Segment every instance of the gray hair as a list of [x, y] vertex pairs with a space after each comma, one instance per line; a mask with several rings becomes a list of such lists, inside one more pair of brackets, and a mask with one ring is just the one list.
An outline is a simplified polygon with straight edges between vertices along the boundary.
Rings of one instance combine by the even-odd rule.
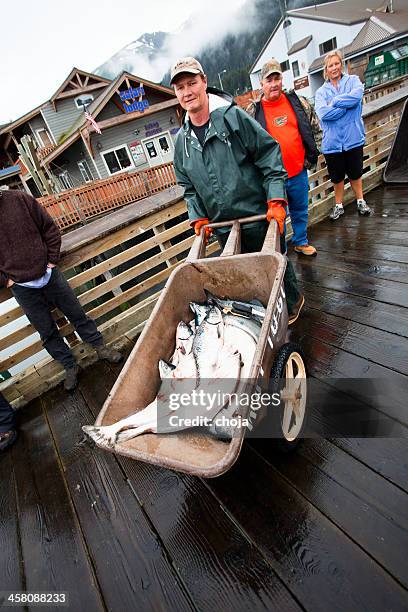
[[340, 50], [338, 48], [327, 53], [325, 57], [324, 58], [324, 79], [329, 81], [327, 73], [327, 68], [329, 61], [332, 57], [338, 57], [341, 63], [342, 69], [341, 67], [341, 72], [344, 73], [344, 61], [343, 56]]

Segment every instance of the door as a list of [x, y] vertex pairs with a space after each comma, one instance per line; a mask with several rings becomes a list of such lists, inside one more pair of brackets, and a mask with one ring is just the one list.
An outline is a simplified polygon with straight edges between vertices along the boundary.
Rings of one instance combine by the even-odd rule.
[[146, 152], [146, 156], [150, 166], [153, 167], [165, 163], [173, 161], [173, 142], [168, 131], [150, 138], [141, 141]]

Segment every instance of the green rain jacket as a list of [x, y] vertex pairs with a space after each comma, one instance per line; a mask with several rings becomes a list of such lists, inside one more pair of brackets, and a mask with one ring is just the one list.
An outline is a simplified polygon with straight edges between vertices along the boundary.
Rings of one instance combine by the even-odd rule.
[[[243, 110], [235, 105], [231, 97], [209, 93], [210, 121], [203, 148], [195, 135], [187, 116], [176, 138], [174, 164], [177, 181], [185, 190], [184, 196], [187, 203], [190, 222], [204, 217], [215, 222], [266, 213], [268, 199], [286, 199], [284, 183], [287, 175], [282, 162], [280, 146], [260, 125]], [[227, 231], [231, 228], [222, 228], [221, 232]]]

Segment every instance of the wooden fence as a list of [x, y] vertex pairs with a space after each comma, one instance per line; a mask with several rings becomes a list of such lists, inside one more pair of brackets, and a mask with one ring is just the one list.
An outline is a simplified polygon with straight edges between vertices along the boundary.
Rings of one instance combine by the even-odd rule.
[[[185, 204], [180, 191], [174, 196], [175, 188], [172, 193], [159, 193], [149, 199], [157, 202], [155, 209], [143, 214], [140, 207], [128, 207], [110, 218], [105, 217], [64, 237], [66, 245], [70, 240], [70, 247], [64, 249], [60, 266], [65, 272], [80, 301], [91, 317], [95, 318], [108, 343], [125, 343], [140, 332], [154, 305], [161, 289], [172, 271], [186, 255], [193, 241], [193, 235], [188, 223]], [[22, 317], [22, 310], [10, 299], [8, 308], [0, 317], [0, 371], [12, 370], [37, 354], [43, 348], [38, 336], [33, 336], [34, 330]], [[382, 173], [399, 118], [396, 110], [392, 107], [389, 120], [385, 122], [381, 113], [381, 125], [376, 125], [375, 117], [370, 116], [365, 149], [364, 174], [363, 181], [366, 192], [381, 183]], [[47, 358], [29, 367], [2, 384], [6, 396], [18, 407], [58, 383], [64, 375], [58, 363]], [[333, 203], [333, 191], [322, 156], [316, 170], [310, 177], [310, 223], [315, 223], [327, 215]], [[71, 345], [78, 360], [89, 360], [94, 352], [78, 341], [70, 325], [65, 321], [60, 330]], [[173, 178], [169, 165], [164, 176], [156, 181], [157, 173], [146, 174], [151, 182], [149, 189], [160, 189], [164, 182]], [[10, 291], [3, 288], [0, 292], [0, 307], [10, 298]], [[117, 204], [117, 190], [113, 196], [112, 209], [124, 202]], [[84, 240], [82, 235], [94, 231], [93, 239]], [[218, 248], [217, 242], [209, 246], [209, 252], [214, 253]], [[346, 200], [351, 197], [350, 189], [346, 189]], [[123, 223], [123, 215], [129, 215], [127, 223]], [[139, 193], [147, 193], [142, 184]], [[106, 231], [98, 231], [104, 222]], [[15, 344], [22, 341], [27, 344], [22, 347]], [[116, 217], [121, 217], [120, 222], [115, 223]], [[128, 184], [125, 177], [119, 177]]]
[[53, 218], [62, 231], [78, 224], [84, 224], [91, 218], [147, 197], [176, 184], [174, 169], [172, 162], [141, 171], [127, 172], [104, 179], [98, 180], [88, 184], [53, 195], [40, 198], [39, 200]]

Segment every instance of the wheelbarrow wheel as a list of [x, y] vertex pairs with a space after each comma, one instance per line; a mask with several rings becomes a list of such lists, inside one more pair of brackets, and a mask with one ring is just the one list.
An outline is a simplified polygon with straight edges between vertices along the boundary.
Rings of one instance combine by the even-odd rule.
[[293, 341], [282, 345], [278, 352], [271, 369], [270, 380], [270, 393], [279, 393], [281, 401], [279, 406], [270, 408], [269, 416], [274, 446], [278, 451], [289, 452], [295, 449], [305, 428], [307, 412], [306, 408], [307, 400], [307, 374], [304, 355], [301, 346]]

